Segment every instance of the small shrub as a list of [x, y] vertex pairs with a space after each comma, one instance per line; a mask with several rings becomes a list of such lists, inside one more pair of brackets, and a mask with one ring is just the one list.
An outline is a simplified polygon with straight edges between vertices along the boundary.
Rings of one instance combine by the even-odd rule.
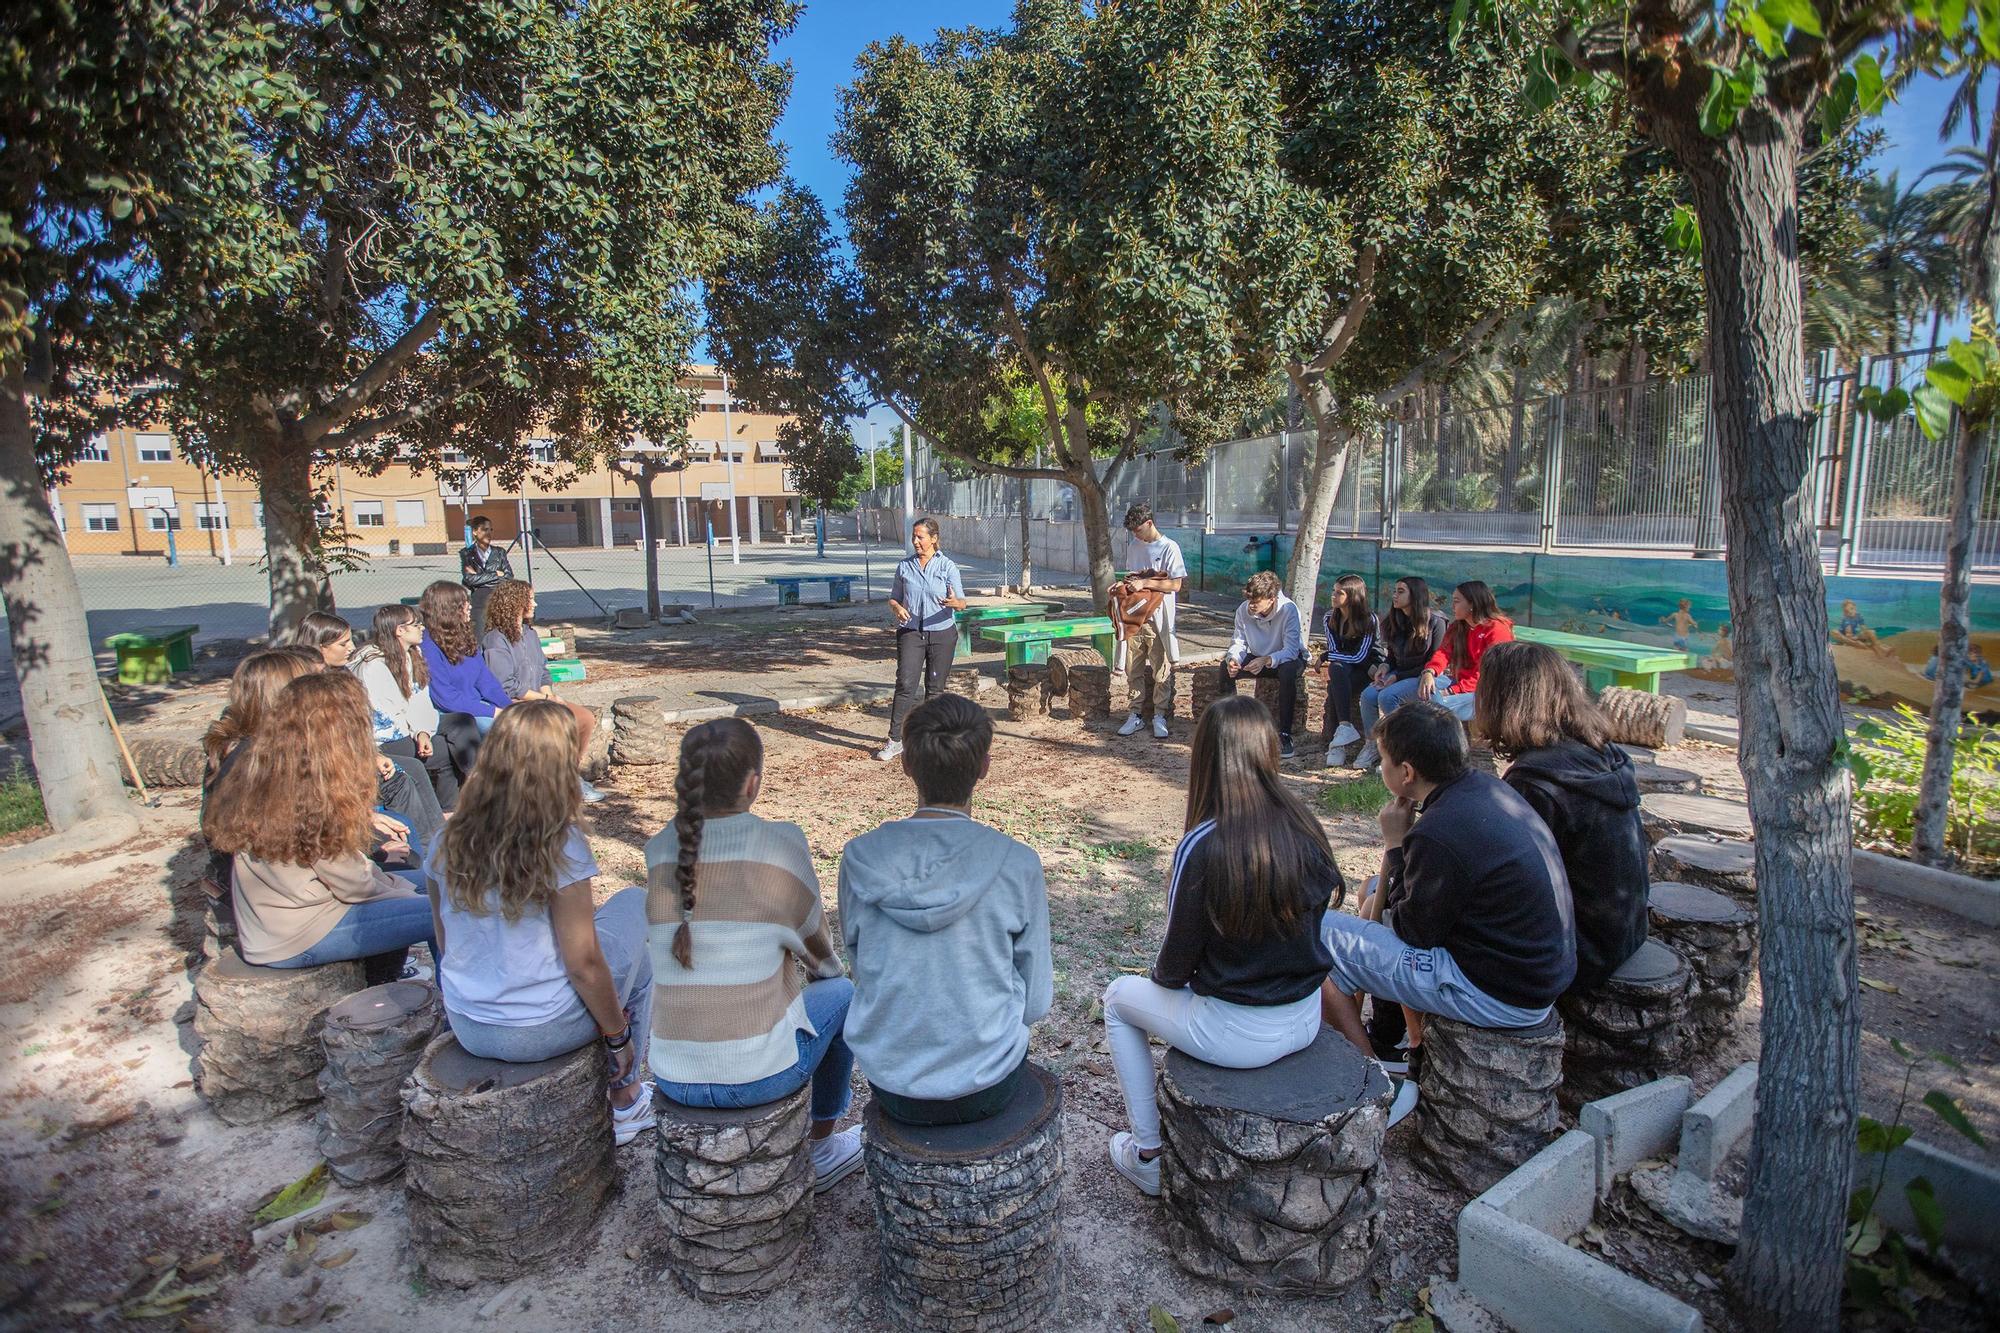
[[[1906, 850], [1913, 836], [1918, 794], [1925, 754], [1928, 719], [1907, 704], [1898, 704], [1894, 721], [1884, 724], [1864, 720], [1856, 729], [1856, 738], [1864, 744], [1854, 751], [1851, 763], [1856, 781], [1855, 804], [1857, 829], [1865, 838]], [[1947, 815], [1946, 845], [1968, 866], [1991, 866], [2000, 862], [2000, 736], [1976, 725], [1963, 728], [1956, 746]]]
[[0, 784], [0, 837], [46, 823], [46, 813], [38, 786], [28, 774], [22, 762], [16, 758], [10, 773]]

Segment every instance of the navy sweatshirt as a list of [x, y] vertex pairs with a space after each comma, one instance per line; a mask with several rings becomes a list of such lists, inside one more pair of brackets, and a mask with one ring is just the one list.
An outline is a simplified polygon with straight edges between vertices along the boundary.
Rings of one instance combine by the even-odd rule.
[[1559, 848], [1574, 898], [1577, 962], [1573, 989], [1588, 990], [1601, 984], [1644, 943], [1648, 933], [1649, 847], [1642, 828], [1639, 791], [1629, 757], [1615, 745], [1596, 750], [1567, 739], [1555, 746], [1527, 751], [1514, 759], [1502, 779], [1532, 806], [1550, 830]]

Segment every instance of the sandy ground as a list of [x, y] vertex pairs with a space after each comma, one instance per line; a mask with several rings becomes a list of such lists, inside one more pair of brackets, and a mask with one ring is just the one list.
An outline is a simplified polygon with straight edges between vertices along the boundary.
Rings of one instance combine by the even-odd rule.
[[[812, 1242], [819, 1255], [795, 1290], [720, 1310], [697, 1305], [665, 1276], [647, 1140], [620, 1151], [621, 1191], [569, 1262], [505, 1290], [426, 1291], [408, 1257], [402, 1190], [395, 1184], [352, 1192], [344, 1207], [364, 1223], [312, 1236], [307, 1255], [250, 1245], [247, 1220], [260, 1199], [317, 1161], [309, 1115], [248, 1129], [222, 1126], [193, 1093], [189, 916], [174, 907], [195, 866], [193, 793], [173, 791], [147, 816], [144, 836], [109, 853], [48, 859], [5, 877], [0, 936], [0, 1328], [122, 1327], [136, 1294], [210, 1288], [182, 1308], [179, 1325], [197, 1329], [315, 1326], [374, 1330], [413, 1320], [441, 1333], [488, 1328], [866, 1329], [882, 1326], [872, 1278], [877, 1240], [865, 1179], [857, 1174], [817, 1201]], [[1418, 1314], [1429, 1277], [1453, 1272], [1452, 1220], [1465, 1197], [1431, 1184], [1407, 1164], [1412, 1122], [1392, 1132], [1383, 1170], [1385, 1248], [1370, 1277], [1337, 1299], [1249, 1297], [1184, 1276], [1167, 1255], [1158, 1208], [1113, 1174], [1103, 1154], [1124, 1113], [1092, 1004], [1111, 977], [1149, 964], [1164, 922], [1164, 876], [1186, 790], [1186, 722], [1166, 744], [1056, 718], [1019, 724], [999, 719], [993, 776], [979, 792], [977, 814], [1038, 848], [1049, 875], [1057, 983], [1055, 1010], [1036, 1031], [1031, 1054], [1063, 1077], [1068, 1294], [1053, 1327], [1143, 1329], [1155, 1304], [1188, 1325], [1225, 1308], [1248, 1330], [1377, 1329]], [[2000, 964], [2000, 940], [1943, 914], [1886, 899], [1863, 902], [1863, 932], [1864, 1110], [1887, 1119], [1904, 1077], [1889, 1040], [1952, 1054], [1965, 1068], [1922, 1071], [1916, 1088], [1944, 1087], [1994, 1142], [2000, 1142], [2000, 1026], [1989, 978]], [[591, 694], [741, 692], [777, 696], [792, 670], [878, 678], [888, 660], [879, 627], [858, 612], [845, 620], [757, 614], [739, 620], [593, 645]], [[914, 804], [906, 779], [870, 758], [887, 722], [882, 707], [760, 718], [768, 756], [764, 815], [799, 822], [811, 843], [831, 911], [834, 867], [845, 840]], [[641, 877], [640, 843], [672, 816], [670, 770], [615, 768], [591, 829], [606, 894]], [[1642, 1218], [1593, 1241], [1603, 1254], [1699, 1304], [1715, 1327], [1734, 1327], [1714, 1288], [1720, 1253], [1652, 1235]], [[1346, 813], [1332, 792], [1358, 779], [1322, 771], [1308, 750], [1290, 778], [1321, 809], [1350, 883], [1373, 870], [1373, 813]], [[214, 711], [214, 682], [127, 704], [141, 729], [188, 734]], [[1754, 986], [1737, 1034], [1690, 1069], [1699, 1093], [1757, 1050], [1758, 994]], [[1701, 772], [1713, 792], [1741, 794], [1731, 750], [1691, 744], [1666, 759]], [[1205, 646], [1223, 623], [1204, 611], [1189, 617], [1193, 649]], [[1962, 1151], [1921, 1109], [1911, 1118], [1921, 1136]]]

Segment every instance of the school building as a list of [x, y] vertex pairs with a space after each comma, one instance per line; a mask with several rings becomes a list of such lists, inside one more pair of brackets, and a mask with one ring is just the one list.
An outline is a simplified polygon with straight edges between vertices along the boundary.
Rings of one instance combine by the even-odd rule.
[[[689, 429], [691, 458], [687, 468], [655, 477], [652, 513], [643, 515], [635, 481], [604, 466], [575, 475], [560, 487], [539, 486], [531, 477], [518, 491], [502, 490], [481, 472], [420, 473], [400, 463], [373, 477], [332, 462], [314, 471], [326, 520], [338, 513], [360, 548], [372, 554], [440, 554], [462, 543], [468, 520], [481, 514], [492, 520], [495, 542], [507, 545], [527, 523], [539, 543], [563, 547], [634, 546], [646, 538], [683, 545], [731, 535], [730, 500], [734, 497], [736, 532], [742, 542], [777, 541], [808, 529], [809, 519], [777, 446], [784, 417], [751, 411], [726, 394], [720, 371], [700, 366], [687, 384], [701, 395]], [[178, 555], [189, 558], [256, 559], [263, 552], [263, 508], [256, 484], [247, 478], [215, 474], [194, 464], [165, 430], [119, 429], [100, 437], [49, 498], [72, 554], [164, 556], [171, 540]], [[553, 445], [532, 438], [522, 441], [538, 462], [553, 462]], [[446, 456], [447, 468], [465, 458]]]

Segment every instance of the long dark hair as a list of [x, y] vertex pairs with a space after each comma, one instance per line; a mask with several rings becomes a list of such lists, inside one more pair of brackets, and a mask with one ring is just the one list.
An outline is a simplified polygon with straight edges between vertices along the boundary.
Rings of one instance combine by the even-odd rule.
[[1482, 661], [1474, 707], [1474, 725], [1496, 753], [1511, 759], [1530, 750], [1552, 747], [1567, 738], [1599, 751], [1610, 743], [1610, 721], [1585, 691], [1574, 667], [1546, 645], [1513, 641], [1494, 645]]
[[681, 744], [675, 788], [678, 803], [674, 821], [678, 855], [673, 874], [679, 897], [678, 912], [680, 923], [671, 945], [672, 956], [684, 968], [692, 968], [691, 921], [696, 901], [697, 867], [704, 825], [711, 808], [735, 801], [751, 773], [762, 771], [763, 747], [755, 729], [738, 718], [722, 718], [696, 725], [685, 734]]
[[403, 626], [421, 622], [416, 609], [399, 603], [389, 603], [378, 608], [371, 622], [370, 643], [380, 653], [403, 698], [410, 698], [416, 686], [428, 686], [428, 672], [419, 649], [405, 647], [398, 642], [396, 632]]
[[469, 622], [470, 597], [465, 588], [455, 582], [440, 580], [429, 585], [421, 596], [418, 609], [427, 632], [447, 661], [455, 665], [478, 653], [478, 638]]
[[1394, 607], [1392, 596], [1390, 610], [1384, 618], [1383, 631], [1385, 638], [1406, 638], [1417, 648], [1429, 648], [1430, 618], [1433, 612], [1432, 595], [1425, 580], [1416, 576], [1408, 576], [1395, 580], [1407, 589], [1409, 606], [1407, 611]]
[[1241, 695], [1216, 699], [1202, 715], [1194, 736], [1185, 820], [1189, 829], [1212, 819], [1224, 854], [1208, 858], [1207, 900], [1210, 919], [1220, 933], [1231, 938], [1255, 940], [1281, 934], [1328, 905], [1314, 897], [1312, 887], [1330, 876], [1335, 884], [1334, 907], [1344, 899], [1344, 885], [1322, 826], [1281, 778], [1278, 734], [1267, 710], [1253, 697]]
[[1366, 581], [1358, 575], [1349, 573], [1341, 576], [1334, 585], [1336, 593], [1345, 593], [1344, 597], [1335, 610], [1340, 637], [1347, 639], [1356, 639], [1368, 632], [1370, 616]]
[[303, 617], [292, 633], [290, 641], [291, 645], [319, 649], [336, 642], [344, 636], [352, 636], [352, 627], [346, 620], [330, 613], [314, 610]]
[[1469, 668], [1469, 626], [1502, 618], [1494, 593], [1488, 584], [1480, 580], [1470, 580], [1457, 585], [1455, 590], [1466, 603], [1472, 618], [1470, 622], [1453, 619], [1447, 627], [1444, 644], [1450, 669], [1455, 677]]

